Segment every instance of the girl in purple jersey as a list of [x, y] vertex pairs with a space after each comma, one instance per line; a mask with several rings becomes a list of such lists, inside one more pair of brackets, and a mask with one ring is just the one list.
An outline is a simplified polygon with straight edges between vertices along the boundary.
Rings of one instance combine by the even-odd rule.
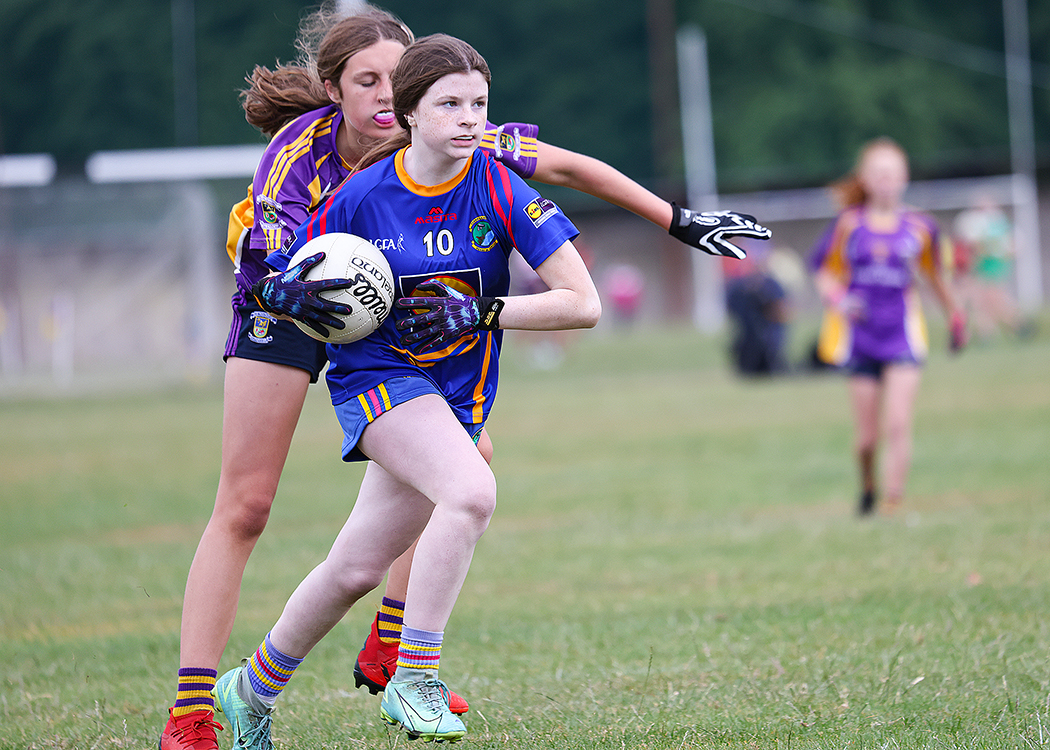
[[[300, 276], [322, 258], [320, 253], [289, 269], [288, 258], [311, 238], [328, 230], [370, 237], [401, 237], [404, 243], [389, 258], [396, 288], [404, 295], [378, 331], [352, 344], [329, 346], [328, 384], [343, 433], [344, 460], [370, 460], [351, 513], [328, 555], [298, 586], [275, 625], [248, 662], [220, 677], [215, 690], [220, 709], [233, 723], [236, 746], [267, 747], [272, 706], [303, 659], [361, 597], [379, 585], [393, 561], [415, 544], [396, 670], [385, 687], [380, 713], [386, 723], [403, 727], [411, 738], [455, 742], [467, 732], [461, 720], [450, 710], [447, 687], [438, 678], [442, 637], [479, 540], [495, 508], [496, 484], [491, 469], [474, 444], [496, 394], [502, 329], [557, 330], [594, 327], [602, 312], [597, 290], [571, 240], [579, 233], [557, 207], [478, 149], [486, 122], [490, 74], [484, 59], [464, 41], [440, 34], [420, 39], [407, 48], [392, 74], [393, 110], [406, 133], [380, 147], [365, 161], [374, 165], [351, 176], [313, 215], [290, 248], [270, 255], [269, 263], [279, 270], [252, 288], [265, 310], [307, 321], [311, 310], [328, 308], [309, 293]], [[510, 253], [516, 250], [533, 266], [548, 290], [528, 295], [508, 295]], [[429, 252], [429, 230], [415, 220], [435, 205], [453, 220], [443, 223], [448, 247], [440, 254]], [[479, 219], [489, 225], [492, 239], [479, 246], [471, 229]], [[365, 399], [381, 391], [382, 402]]]
[[[183, 606], [177, 695], [159, 744], [162, 750], [213, 750], [216, 746], [211, 689], [233, 626], [245, 564], [265, 526], [309, 384], [315, 381], [327, 361], [323, 345], [260, 309], [248, 290], [266, 272], [264, 255], [281, 248], [301, 222], [349, 172], [371, 146], [401, 131], [392, 114], [389, 75], [413, 36], [395, 17], [371, 7], [354, 16], [344, 17], [322, 10], [305, 18], [298, 41], [302, 62], [273, 69], [255, 68], [242, 98], [247, 120], [271, 138], [248, 196], [231, 211], [227, 250], [234, 265], [238, 288], [233, 300], [233, 323], [227, 343], [221, 469], [214, 509], [190, 566]], [[712, 254], [741, 255], [728, 238], [739, 236], [766, 238], [769, 233], [748, 217], [730, 212], [696, 213], [664, 201], [602, 161], [536, 141], [536, 126], [514, 124], [487, 132], [481, 145], [523, 176], [584, 191], [639, 214], [686, 243]], [[357, 684], [375, 692], [384, 688], [396, 657], [411, 560], [411, 551], [390, 570], [386, 593], [355, 670]], [[478, 447], [487, 458], [493, 449], [484, 430]], [[466, 703], [452, 694], [453, 710], [467, 711]]]
[[964, 344], [965, 324], [942, 274], [942, 247], [940, 231], [932, 217], [904, 206], [901, 201], [909, 180], [907, 156], [896, 142], [883, 137], [864, 146], [854, 170], [832, 188], [843, 209], [816, 245], [811, 261], [825, 312], [817, 352], [824, 362], [844, 367], [849, 372], [849, 389], [855, 424], [855, 448], [861, 479], [860, 514], [872, 514], [877, 501], [876, 455], [883, 419], [888, 447], [885, 468], [885, 494], [887, 510], [894, 511], [901, 503], [910, 462], [913, 412], [928, 341], [915, 278], [924, 274], [949, 320], [953, 350]]

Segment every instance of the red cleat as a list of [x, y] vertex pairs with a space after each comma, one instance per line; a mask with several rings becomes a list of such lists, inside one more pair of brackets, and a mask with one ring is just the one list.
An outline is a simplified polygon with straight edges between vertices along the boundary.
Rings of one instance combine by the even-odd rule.
[[218, 750], [216, 734], [215, 729], [223, 730], [222, 726], [213, 720], [213, 712], [205, 710], [192, 712], [179, 717], [174, 717], [169, 707], [169, 720], [163, 731], [158, 744], [159, 750]]
[[[366, 686], [372, 695], [383, 691], [396, 670], [399, 642], [385, 643], [378, 636], [378, 612], [367, 637], [359, 654], [353, 671], [357, 687]], [[459, 716], [470, 710], [467, 701], [453, 691], [448, 691], [450, 712]]]

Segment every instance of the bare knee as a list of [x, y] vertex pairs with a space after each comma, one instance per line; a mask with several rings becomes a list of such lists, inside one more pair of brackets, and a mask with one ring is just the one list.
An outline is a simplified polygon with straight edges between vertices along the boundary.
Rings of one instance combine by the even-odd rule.
[[467, 486], [462, 486], [453, 498], [446, 501], [446, 507], [460, 515], [465, 522], [477, 528], [479, 534], [485, 530], [494, 512], [496, 505], [496, 490], [494, 481], [489, 481], [485, 478]]
[[267, 524], [275, 494], [274, 492], [264, 490], [232, 487], [220, 485], [212, 520], [219, 520], [229, 534], [239, 540], [254, 541], [261, 535]]
[[378, 587], [384, 579], [385, 571], [362, 568], [347, 568], [330, 571], [330, 581], [333, 591], [347, 606], [351, 606], [361, 598]]

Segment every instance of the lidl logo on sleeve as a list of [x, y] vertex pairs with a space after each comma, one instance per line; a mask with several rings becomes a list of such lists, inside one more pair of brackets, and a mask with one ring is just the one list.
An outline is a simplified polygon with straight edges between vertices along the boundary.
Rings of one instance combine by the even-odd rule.
[[558, 208], [551, 200], [539, 197], [524, 206], [524, 210], [537, 228], [539, 227], [552, 216], [558, 213]]

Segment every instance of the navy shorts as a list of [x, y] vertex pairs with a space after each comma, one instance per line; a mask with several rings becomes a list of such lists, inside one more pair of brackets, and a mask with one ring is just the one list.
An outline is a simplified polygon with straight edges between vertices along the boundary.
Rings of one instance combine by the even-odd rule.
[[[342, 449], [343, 460], [347, 462], [363, 461], [370, 460], [357, 446], [364, 429], [379, 416], [397, 405], [427, 394], [434, 394], [445, 398], [436, 385], [425, 377], [409, 376], [395, 376], [366, 392], [350, 398], [334, 407], [339, 422], [344, 434]], [[483, 428], [483, 424], [460, 422], [470, 437], [477, 443]]]
[[224, 361], [231, 357], [267, 362], [295, 367], [307, 371], [310, 375], [312, 384], [317, 381], [327, 362], [326, 345], [304, 333], [291, 321], [278, 319], [261, 309], [253, 298], [245, 300], [242, 294], [238, 293], [233, 296], [233, 318], [223, 357]]
[[885, 369], [888, 365], [905, 364], [920, 366], [922, 363], [912, 356], [906, 355], [888, 360], [869, 357], [855, 354], [844, 367], [845, 371], [852, 376], [872, 378], [876, 380], [881, 380]]

